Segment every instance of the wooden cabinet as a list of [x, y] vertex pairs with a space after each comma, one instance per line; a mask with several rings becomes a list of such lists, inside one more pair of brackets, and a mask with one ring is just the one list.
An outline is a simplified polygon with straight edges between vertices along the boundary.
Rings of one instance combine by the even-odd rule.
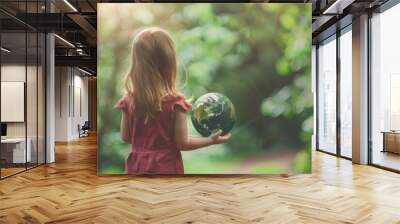
[[390, 152], [400, 154], [400, 132], [382, 132], [383, 134], [383, 152]]

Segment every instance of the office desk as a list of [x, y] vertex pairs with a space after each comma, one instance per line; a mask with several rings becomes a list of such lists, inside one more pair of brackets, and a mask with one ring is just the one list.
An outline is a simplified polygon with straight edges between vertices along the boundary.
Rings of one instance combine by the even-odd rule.
[[382, 152], [390, 152], [398, 154], [400, 154], [400, 132], [388, 131], [386, 132], [382, 132], [383, 134], [383, 148]]
[[25, 138], [7, 138], [5, 139], [1, 139], [1, 159], [6, 161], [4, 162], [7, 163], [18, 164], [22, 163], [31, 162], [31, 147], [32, 143], [30, 138], [27, 138], [27, 142], [26, 153], [25, 150]]

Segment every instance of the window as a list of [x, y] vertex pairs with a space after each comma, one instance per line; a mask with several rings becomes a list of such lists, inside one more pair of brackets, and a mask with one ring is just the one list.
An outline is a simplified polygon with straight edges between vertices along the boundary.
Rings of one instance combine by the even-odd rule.
[[400, 67], [399, 58], [400, 46], [399, 42], [400, 38], [400, 31], [397, 24], [400, 20], [400, 5], [397, 5], [379, 14], [375, 14], [371, 19], [371, 70], [371, 79], [370, 118], [371, 122], [370, 129], [372, 145], [371, 152], [371, 162], [376, 165], [386, 167], [391, 169], [400, 170], [400, 76]]
[[352, 158], [352, 38], [351, 25], [343, 30], [340, 39], [340, 154], [345, 157]]
[[318, 149], [324, 151], [332, 153], [336, 153], [336, 40], [336, 36], [333, 36], [324, 43], [320, 44], [318, 48], [318, 96]]

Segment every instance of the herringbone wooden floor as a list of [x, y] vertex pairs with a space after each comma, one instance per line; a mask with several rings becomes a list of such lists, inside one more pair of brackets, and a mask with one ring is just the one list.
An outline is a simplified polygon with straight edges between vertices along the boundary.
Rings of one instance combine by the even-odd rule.
[[400, 223], [400, 175], [368, 166], [352, 165], [350, 161], [336, 158], [332, 156], [317, 152], [313, 154], [313, 175], [298, 175], [287, 178], [276, 176], [222, 176], [159, 177], [128, 177], [122, 176], [102, 177], [96, 176], [96, 139], [91, 137], [68, 144], [57, 144], [56, 164], [43, 166], [4, 180], [0, 182], [0, 223], [210, 223], [380, 223]]

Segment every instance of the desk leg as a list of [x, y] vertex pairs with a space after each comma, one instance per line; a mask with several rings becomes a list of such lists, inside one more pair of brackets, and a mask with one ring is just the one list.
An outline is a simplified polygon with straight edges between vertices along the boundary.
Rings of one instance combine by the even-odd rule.
[[386, 134], [385, 133], [381, 133], [383, 134], [383, 150], [380, 152], [386, 152]]

